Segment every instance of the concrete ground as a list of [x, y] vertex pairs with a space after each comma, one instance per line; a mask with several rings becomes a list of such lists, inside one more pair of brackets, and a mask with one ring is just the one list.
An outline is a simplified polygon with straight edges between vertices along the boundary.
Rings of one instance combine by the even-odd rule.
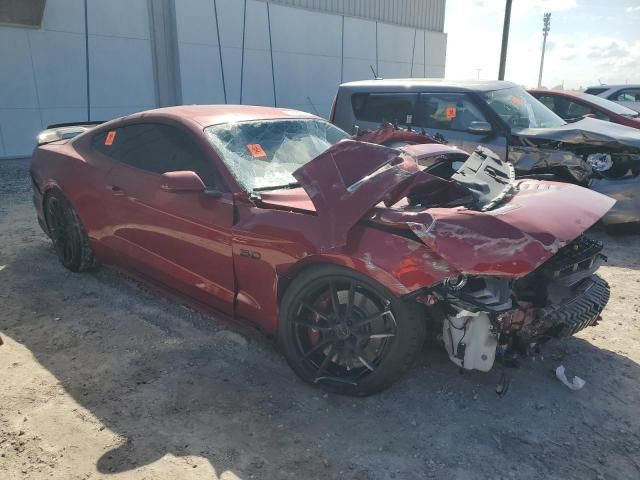
[[[442, 349], [426, 349], [410, 374], [388, 391], [362, 400], [330, 395], [298, 381], [269, 340], [256, 333], [194, 311], [107, 268], [91, 274], [74, 274], [60, 267], [48, 240], [38, 227], [31, 204], [26, 160], [0, 161], [0, 335], [5, 343], [0, 348], [0, 473], [2, 479], [353, 479], [640, 479], [640, 269], [640, 237], [595, 235], [607, 243], [608, 264], [600, 270], [612, 287], [612, 297], [601, 323], [569, 340], [548, 345], [541, 356], [523, 361], [521, 368], [460, 375]], [[585, 388], [573, 393], [554, 378], [554, 368], [561, 364], [587, 381]], [[507, 394], [498, 398], [495, 389], [504, 374], [511, 381]]]

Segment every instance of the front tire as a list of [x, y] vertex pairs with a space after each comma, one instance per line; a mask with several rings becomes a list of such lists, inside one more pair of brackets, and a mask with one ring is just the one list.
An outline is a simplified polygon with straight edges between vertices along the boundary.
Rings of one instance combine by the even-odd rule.
[[53, 191], [46, 196], [44, 206], [48, 232], [60, 261], [64, 267], [74, 272], [82, 272], [97, 268], [97, 262], [91, 249], [88, 237], [77, 214], [67, 199], [61, 192]]
[[374, 394], [387, 388], [396, 381], [408, 370], [424, 343], [426, 331], [425, 321], [419, 315], [417, 310], [395, 296], [385, 287], [357, 272], [339, 266], [325, 265], [310, 268], [295, 279], [286, 292], [281, 302], [278, 335], [279, 343], [291, 368], [306, 382], [320, 385], [326, 390], [346, 395], [363, 396]]

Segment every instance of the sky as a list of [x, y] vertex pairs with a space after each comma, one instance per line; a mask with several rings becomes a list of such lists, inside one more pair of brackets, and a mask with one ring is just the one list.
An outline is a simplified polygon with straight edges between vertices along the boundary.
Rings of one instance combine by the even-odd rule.
[[[542, 44], [543, 13], [551, 12], [551, 29], [547, 38], [542, 85], [551, 88], [562, 85], [567, 89], [576, 89], [602, 83], [640, 83], [640, 0], [513, 0], [505, 79], [529, 87], [537, 86]], [[446, 0], [445, 29], [447, 34], [446, 79], [496, 79], [498, 73], [505, 0]]]

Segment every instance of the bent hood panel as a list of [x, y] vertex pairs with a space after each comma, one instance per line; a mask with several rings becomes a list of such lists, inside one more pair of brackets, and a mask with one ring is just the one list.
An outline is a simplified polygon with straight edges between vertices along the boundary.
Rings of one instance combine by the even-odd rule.
[[533, 181], [527, 180], [518, 182], [516, 192], [509, 202], [499, 208], [486, 212], [480, 212], [463, 209], [429, 209], [422, 218], [417, 216], [408, 223], [409, 227], [423, 242], [459, 271], [467, 274], [523, 276], [534, 270], [562, 247], [576, 238], [600, 219], [616, 202], [606, 196], [572, 184]]
[[[531, 180], [520, 180], [515, 183], [513, 190], [499, 208], [482, 212], [462, 207], [452, 208], [430, 208], [416, 211], [399, 208], [376, 208], [366, 220], [395, 228], [410, 229], [421, 241], [458, 271], [469, 274], [510, 276], [519, 277], [528, 274], [599, 220], [616, 202], [603, 195], [572, 184]], [[420, 171], [412, 157], [402, 155], [396, 150], [372, 144], [347, 140], [335, 145], [293, 173], [313, 203], [321, 225], [322, 238], [316, 240], [321, 251], [346, 245], [350, 229], [383, 200], [393, 200], [398, 192], [405, 194], [409, 186], [448, 193], [455, 186], [455, 182], [447, 181]]]
[[306, 191], [314, 205], [322, 225], [324, 238], [319, 240], [322, 249], [326, 250], [346, 244], [348, 231], [372, 208], [399, 185], [410, 179], [419, 171], [416, 162], [409, 158], [403, 158], [397, 150], [374, 144], [349, 140], [342, 140], [294, 172], [293, 176]]
[[520, 137], [543, 140], [556, 141], [571, 144], [583, 144], [609, 147], [613, 148], [630, 147], [640, 149], [640, 132], [636, 129], [614, 123], [588, 117], [576, 122], [567, 124], [556, 128], [530, 128], [518, 131], [514, 135]]

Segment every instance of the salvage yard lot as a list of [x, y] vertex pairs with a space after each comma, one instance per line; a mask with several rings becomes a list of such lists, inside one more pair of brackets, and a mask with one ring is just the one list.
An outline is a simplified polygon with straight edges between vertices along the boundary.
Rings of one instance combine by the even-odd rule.
[[[5, 342], [0, 348], [0, 479], [148, 479], [152, 478], [295, 479], [332, 478], [343, 479], [510, 479], [571, 478], [638, 479], [640, 474], [640, 235], [611, 237], [598, 232], [592, 234], [605, 242], [609, 262], [599, 271], [612, 286], [612, 296], [601, 323], [568, 340], [547, 345], [540, 356], [523, 361], [519, 370], [496, 366], [490, 373], [468, 372], [461, 376], [441, 348], [426, 349], [411, 373], [385, 393], [362, 400], [326, 394], [299, 381], [268, 339], [249, 329], [198, 313], [107, 268], [91, 274], [72, 274], [59, 264], [48, 239], [39, 229], [31, 203], [26, 160], [0, 161], [0, 335]], [[560, 364], [588, 382], [581, 391], [571, 392], [554, 378], [553, 371]], [[502, 398], [494, 393], [503, 373], [512, 383]]]

